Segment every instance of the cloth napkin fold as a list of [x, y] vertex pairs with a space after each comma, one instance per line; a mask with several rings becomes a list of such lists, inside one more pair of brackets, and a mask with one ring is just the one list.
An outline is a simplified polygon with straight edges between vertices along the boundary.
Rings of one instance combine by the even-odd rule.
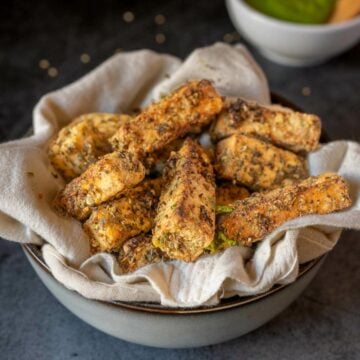
[[339, 239], [342, 228], [360, 229], [360, 145], [354, 142], [340, 141], [327, 144], [308, 156], [310, 174], [315, 175], [328, 171], [336, 171], [350, 182], [353, 205], [350, 209], [337, 213], [319, 216], [306, 216], [286, 223], [260, 242], [254, 251], [243, 247], [234, 247], [211, 256], [203, 256], [192, 264], [175, 261], [150, 265], [128, 275], [122, 275], [114, 257], [109, 254], [101, 253], [90, 257], [89, 242], [78, 221], [58, 216], [50, 205], [57, 191], [64, 185], [62, 180], [53, 176], [47, 159], [46, 148], [50, 139], [58, 130], [80, 114], [91, 112], [128, 112], [135, 108], [149, 104], [188, 79], [209, 78], [223, 96], [240, 96], [266, 104], [270, 102], [269, 91], [265, 75], [242, 45], [232, 46], [219, 43], [212, 46], [195, 50], [184, 62], [175, 57], [144, 50], [119, 54], [111, 58], [83, 78], [64, 88], [44, 96], [34, 109], [33, 120], [34, 135], [27, 138], [6, 143], [0, 145], [0, 166], [2, 173], [0, 180], [0, 236], [13, 241], [42, 245], [42, 253], [55, 278], [69, 288], [77, 291], [85, 297], [103, 300], [144, 301], [158, 302], [167, 306], [191, 307], [217, 304], [221, 298], [233, 295], [254, 295], [268, 290], [275, 284], [288, 284], [296, 279], [300, 263], [309, 261], [331, 250]]

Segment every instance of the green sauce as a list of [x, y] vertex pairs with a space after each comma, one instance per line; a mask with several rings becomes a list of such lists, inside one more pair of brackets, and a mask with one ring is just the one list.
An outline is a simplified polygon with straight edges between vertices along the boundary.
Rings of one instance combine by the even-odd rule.
[[226, 249], [226, 248], [238, 245], [238, 243], [234, 240], [227, 238], [225, 234], [219, 231], [216, 235], [214, 240], [212, 242], [205, 250], [212, 254], [218, 251]]
[[326, 22], [335, 6], [336, 0], [246, 0], [247, 3], [258, 11], [275, 18], [291, 22], [309, 24], [320, 24]]

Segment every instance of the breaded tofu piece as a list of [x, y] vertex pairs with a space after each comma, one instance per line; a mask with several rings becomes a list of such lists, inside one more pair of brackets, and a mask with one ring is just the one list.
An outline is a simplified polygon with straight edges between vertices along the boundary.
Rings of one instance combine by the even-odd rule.
[[91, 113], [80, 116], [75, 119], [68, 125], [60, 130], [56, 137], [51, 143], [48, 149], [48, 154], [50, 161], [53, 166], [62, 176], [67, 181], [71, 180], [84, 172], [90, 164], [96, 162], [99, 157], [113, 151], [108, 140], [118, 129], [121, 123], [129, 119], [131, 116], [118, 114], [102, 113]]
[[232, 204], [233, 211], [220, 217], [218, 224], [218, 230], [228, 238], [236, 241], [242, 245], [250, 245], [254, 242], [261, 240], [275, 229], [287, 221], [303, 216], [313, 214], [325, 214], [344, 209], [352, 205], [348, 185], [342, 177], [334, 173], [325, 173], [319, 176], [311, 177], [297, 184], [284, 187], [265, 193], [260, 193]]
[[163, 169], [172, 152], [176, 152], [180, 149], [183, 144], [184, 140], [184, 138], [177, 138], [170, 143], [168, 144], [162, 149], [152, 153], [144, 159], [143, 163], [146, 168], [149, 169]]
[[250, 195], [249, 191], [244, 187], [236, 185], [236, 184], [229, 183], [225, 183], [223, 184], [222, 184], [216, 188], [216, 205], [219, 206], [223, 206], [234, 203], [235, 201], [244, 199]]
[[145, 156], [163, 148], [174, 140], [190, 132], [198, 131], [212, 120], [222, 109], [223, 101], [214, 88], [208, 80], [202, 80], [200, 81], [189, 81], [179, 88], [158, 102], [152, 104], [133, 119], [121, 125], [119, 129], [114, 136], [110, 140], [114, 149], [121, 151], [128, 151], [137, 154], [141, 156]]
[[119, 198], [104, 204], [94, 209], [89, 217], [83, 226], [84, 230], [89, 235], [92, 252], [109, 252], [119, 250], [125, 241], [141, 233], [145, 233], [151, 230], [156, 213], [156, 209], [161, 190], [162, 181], [161, 177], [156, 179], [146, 179], [137, 186], [127, 191]]
[[164, 261], [169, 260], [167, 256], [159, 249], [155, 247], [152, 243], [151, 235], [147, 235], [143, 234], [136, 237], [132, 238], [125, 242], [120, 253], [118, 257], [118, 262], [123, 273], [128, 273], [133, 272], [138, 269], [147, 265]]
[[113, 152], [102, 157], [95, 163], [89, 166], [85, 172], [67, 184], [63, 190], [59, 192], [54, 202], [55, 208], [64, 213], [83, 221], [91, 212], [91, 208], [99, 205], [119, 195], [123, 192], [135, 186], [143, 180], [145, 176], [145, 169], [141, 162], [133, 155], [123, 152]]
[[263, 106], [253, 101], [249, 101], [242, 99], [227, 99], [225, 103], [224, 109], [219, 116], [211, 130], [212, 140], [217, 141], [229, 136], [237, 132], [257, 137], [289, 150], [296, 152], [309, 152], [314, 150], [318, 147], [321, 131], [321, 122], [319, 116], [297, 112], [277, 105], [267, 106]]
[[304, 158], [294, 153], [279, 148], [255, 138], [254, 138], [237, 133], [219, 142], [216, 147], [216, 160], [215, 167], [218, 177], [222, 179], [235, 181], [255, 191], [268, 190], [281, 186], [287, 185], [303, 179], [308, 176], [306, 162]]
[[154, 227], [152, 243], [159, 248], [170, 258], [182, 260], [188, 262], [196, 260], [203, 252], [204, 248], [213, 241], [215, 229], [215, 185], [212, 165], [204, 149], [195, 141], [187, 138], [178, 153], [173, 153], [168, 162], [164, 176], [167, 183], [161, 195]]
[[[178, 138], [167, 145], [161, 150], [154, 152], [144, 159], [143, 163], [146, 168], [152, 172], [162, 173], [166, 165], [167, 160], [170, 158], [171, 153], [179, 151], [185, 140], [185, 138]], [[213, 147], [206, 148], [200, 144], [203, 148], [203, 149], [207, 154], [212, 164], [215, 158], [214, 151]], [[199, 137], [195, 136], [191, 136], [194, 140], [199, 142]]]

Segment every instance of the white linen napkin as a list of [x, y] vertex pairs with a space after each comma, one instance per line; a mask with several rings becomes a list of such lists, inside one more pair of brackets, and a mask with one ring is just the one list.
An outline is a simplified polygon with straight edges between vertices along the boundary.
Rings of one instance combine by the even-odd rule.
[[80, 114], [91, 112], [127, 112], [137, 107], [145, 105], [189, 79], [210, 78], [222, 95], [246, 97], [265, 104], [269, 103], [269, 90], [265, 76], [246, 49], [241, 44], [234, 47], [220, 43], [196, 50], [183, 62], [173, 56], [157, 54], [146, 50], [117, 54], [89, 74], [69, 86], [44, 96], [35, 108], [33, 119], [34, 136], [0, 145], [0, 237], [19, 242], [40, 244], [46, 262], [57, 280], [86, 297], [100, 300], [155, 301], [167, 306], [191, 307], [217, 304], [220, 299], [234, 294], [251, 295], [266, 291], [276, 284], [285, 284], [296, 280], [299, 265], [330, 251], [335, 245], [343, 228], [360, 229], [360, 145], [353, 142], [341, 141], [330, 143], [309, 155], [310, 173], [314, 175], [327, 171], [336, 171], [349, 181], [354, 204], [350, 209], [337, 213], [319, 216], [308, 216], [290, 221], [276, 230], [257, 246], [255, 251], [242, 247], [235, 247], [211, 256], [204, 256], [193, 263], [175, 261], [150, 265], [128, 275], [122, 275], [113, 256], [104, 252], [90, 257], [88, 240], [78, 221], [58, 216], [50, 205], [56, 193], [63, 185], [62, 180], [52, 177], [46, 153], [46, 147], [50, 138], [63, 126]]

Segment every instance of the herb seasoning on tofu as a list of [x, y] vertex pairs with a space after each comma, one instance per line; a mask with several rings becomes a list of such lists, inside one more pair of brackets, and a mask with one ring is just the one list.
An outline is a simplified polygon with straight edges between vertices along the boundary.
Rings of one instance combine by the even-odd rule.
[[291, 185], [265, 193], [260, 193], [236, 202], [232, 205], [233, 211], [222, 216], [218, 224], [218, 229], [223, 232], [225, 236], [243, 245], [250, 245], [254, 242], [261, 240], [267, 235], [286, 221], [302, 216], [312, 214], [325, 214], [347, 208], [351, 205], [351, 201], [349, 193], [349, 187], [342, 177], [333, 173], [326, 173], [319, 176], [309, 178], [295, 185]]
[[222, 99], [208, 80], [203, 80], [199, 81], [189, 81], [169, 95], [157, 102], [144, 109], [140, 114], [133, 119], [121, 125], [119, 129], [110, 140], [115, 150], [128, 151], [139, 155], [145, 157], [154, 152], [162, 149], [174, 140], [191, 132], [199, 132], [201, 128], [209, 124], [217, 114], [221, 111], [223, 103]]
[[202, 147], [192, 139], [188, 138], [182, 147], [177, 153], [173, 153], [168, 162], [168, 168], [165, 175], [167, 183], [161, 195], [153, 233], [153, 245], [159, 248], [171, 258], [181, 259], [188, 262], [196, 260], [213, 240], [215, 232], [215, 186], [213, 170], [208, 156]]
[[[67, 183], [54, 199], [54, 208], [60, 213], [80, 220], [88, 237], [92, 253], [105, 252], [114, 254], [123, 274], [128, 273], [150, 264], [177, 259], [186, 262], [196, 261], [203, 254], [212, 254], [237, 245], [252, 246], [287, 221], [307, 214], [325, 214], [351, 206], [348, 183], [341, 176], [331, 173], [309, 178], [304, 155], [318, 148], [321, 129], [320, 119], [314, 115], [301, 113], [277, 106], [264, 106], [249, 100], [221, 97], [209, 80], [190, 80], [157, 102], [131, 115], [119, 114], [93, 113], [81, 115], [60, 131], [50, 145], [48, 153], [50, 162]], [[36, 179], [31, 171], [27, 175]], [[206, 144], [206, 148], [201, 146], [198, 141]]]

